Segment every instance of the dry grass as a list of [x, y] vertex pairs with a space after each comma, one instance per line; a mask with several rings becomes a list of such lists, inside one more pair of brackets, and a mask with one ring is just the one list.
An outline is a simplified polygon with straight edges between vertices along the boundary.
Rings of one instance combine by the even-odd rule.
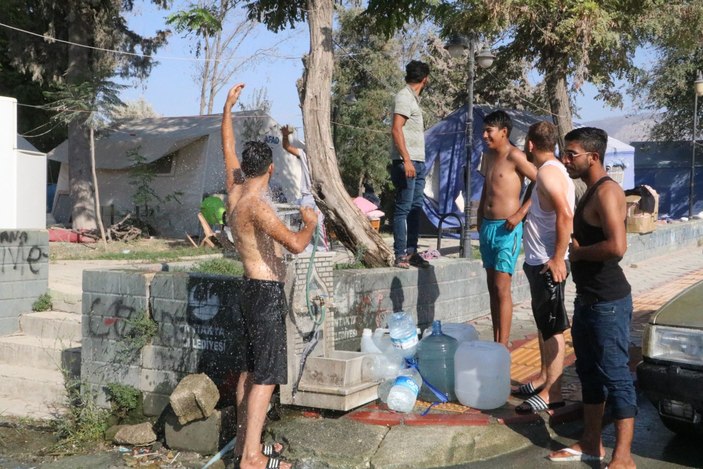
[[50, 260], [129, 260], [164, 261], [221, 253], [220, 249], [204, 248], [194, 248], [189, 242], [177, 239], [155, 238], [150, 238], [126, 242], [111, 242], [104, 246], [101, 242], [91, 244], [75, 243], [67, 243], [51, 242], [49, 248]]

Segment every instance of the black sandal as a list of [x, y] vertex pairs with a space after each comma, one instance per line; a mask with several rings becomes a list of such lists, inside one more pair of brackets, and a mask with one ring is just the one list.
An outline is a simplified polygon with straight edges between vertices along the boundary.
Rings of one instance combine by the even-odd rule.
[[280, 443], [282, 448], [279, 452], [274, 449], [275, 442], [274, 444], [266, 444], [262, 445], [262, 452], [265, 456], [270, 457], [276, 458], [280, 457], [283, 453], [285, 449], [285, 447]]
[[547, 410], [551, 410], [559, 408], [564, 407], [566, 402], [562, 401], [551, 403], [547, 403], [538, 395], [534, 395], [515, 408], [515, 412], [518, 414], [532, 414]]

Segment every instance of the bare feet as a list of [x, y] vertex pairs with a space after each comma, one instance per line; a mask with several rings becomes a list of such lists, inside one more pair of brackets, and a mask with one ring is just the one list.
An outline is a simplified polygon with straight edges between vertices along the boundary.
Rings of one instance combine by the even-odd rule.
[[[268, 467], [276, 467], [282, 469], [292, 469], [292, 464], [288, 462], [274, 458], [270, 458], [260, 453], [258, 455], [252, 458], [242, 459], [239, 464], [240, 469], [265, 469]], [[278, 465], [269, 464], [269, 459], [271, 459], [271, 462], [277, 461]]]
[[613, 458], [610, 463], [608, 463], [606, 467], [609, 469], [635, 469], [636, 465], [632, 457], [627, 458]]

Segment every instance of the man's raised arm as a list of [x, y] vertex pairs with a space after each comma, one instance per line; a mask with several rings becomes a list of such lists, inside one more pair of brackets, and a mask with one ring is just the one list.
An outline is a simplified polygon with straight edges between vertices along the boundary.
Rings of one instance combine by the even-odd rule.
[[235, 140], [231, 112], [232, 108], [236, 103], [242, 90], [245, 85], [240, 83], [231, 88], [228, 93], [222, 116], [221, 132], [226, 175], [226, 188], [228, 193], [232, 190], [235, 184], [242, 184], [244, 179], [235, 149]]

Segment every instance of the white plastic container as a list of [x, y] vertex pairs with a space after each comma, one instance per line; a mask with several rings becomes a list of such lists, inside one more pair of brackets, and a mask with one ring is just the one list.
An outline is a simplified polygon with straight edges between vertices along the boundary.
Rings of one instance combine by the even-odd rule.
[[417, 326], [413, 318], [407, 312], [394, 312], [388, 318], [388, 323], [391, 341], [394, 348], [400, 352], [402, 356], [408, 358], [414, 356], [418, 342]]
[[401, 370], [399, 375], [396, 379], [388, 394], [387, 401], [388, 408], [399, 412], [408, 413], [413, 410], [422, 382], [420, 375], [415, 368], [406, 368]]
[[455, 392], [460, 403], [467, 406], [482, 410], [488, 410], [498, 408], [505, 404], [510, 394], [510, 355], [507, 349], [502, 344], [486, 341], [466, 341], [460, 343], [457, 349], [454, 362], [455, 370]]
[[[479, 334], [473, 325], [465, 323], [446, 323], [442, 322], [442, 333], [454, 338], [460, 343], [466, 341], [472, 341], [479, 340]], [[423, 338], [429, 336], [432, 332], [432, 327], [430, 326], [423, 331]]]
[[388, 328], [376, 328], [373, 334], [373, 340], [376, 345], [382, 352], [388, 348], [392, 346]]
[[381, 351], [374, 342], [371, 329], [366, 328], [363, 329], [360, 347], [362, 353], [381, 353]]

